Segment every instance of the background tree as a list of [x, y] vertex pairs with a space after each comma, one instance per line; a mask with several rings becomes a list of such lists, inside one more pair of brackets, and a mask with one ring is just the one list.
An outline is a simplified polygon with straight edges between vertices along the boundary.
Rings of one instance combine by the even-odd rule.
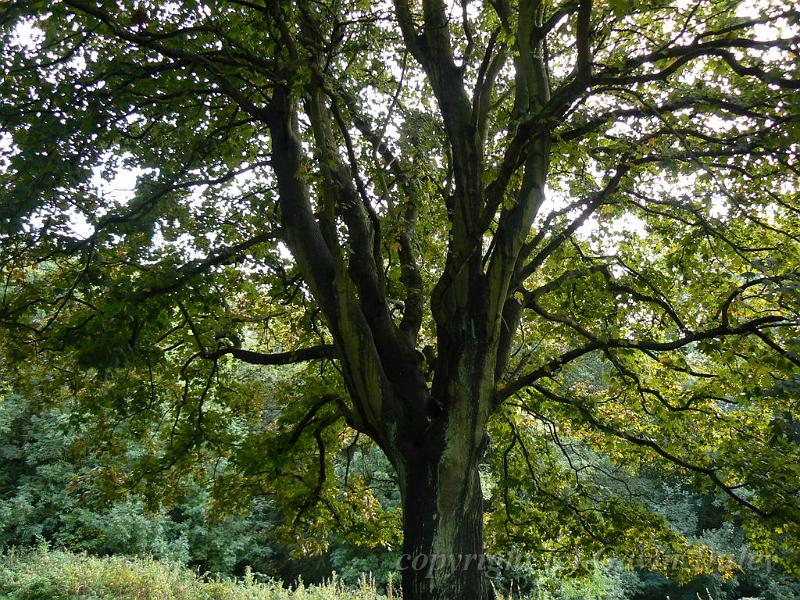
[[[757, 545], [791, 562], [798, 526], [797, 366], [797, 229], [798, 13], [791, 3], [714, 1], [647, 3], [573, 1], [413, 2], [225, 2], [129, 3], [8, 1], [1, 9], [4, 72], [2, 210], [3, 324], [11, 333], [9, 351], [23, 360], [33, 352], [57, 352], [85, 378], [115, 377], [117, 412], [156, 414], [171, 405], [173, 452], [155, 458], [173, 466], [198, 448], [223, 448], [235, 441], [220, 425], [258, 396], [230, 376], [229, 358], [264, 366], [322, 360], [322, 384], [308, 385], [283, 446], [258, 446], [258, 435], [235, 447], [243, 464], [266, 451], [277, 457], [302, 440], [319, 453], [319, 472], [304, 473], [295, 500], [304, 514], [329, 485], [326, 448], [341, 437], [343, 424], [375, 441], [395, 469], [403, 504], [403, 551], [423, 567], [403, 570], [406, 598], [484, 598], [483, 551], [483, 500], [478, 469], [495, 423], [516, 432], [532, 418], [578, 434], [615, 457], [652, 454], [702, 485], [717, 486], [747, 519]], [[123, 169], [139, 172], [134, 196], [124, 199], [98, 190], [98, 169], [108, 176]], [[579, 379], [592, 360], [605, 365], [601, 380]], [[431, 555], [454, 557], [458, 563], [430, 571]], [[176, 363], [179, 381], [165, 376]]]

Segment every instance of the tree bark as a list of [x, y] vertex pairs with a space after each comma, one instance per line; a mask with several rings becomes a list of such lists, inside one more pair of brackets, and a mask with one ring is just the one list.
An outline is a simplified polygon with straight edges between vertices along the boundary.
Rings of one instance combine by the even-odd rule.
[[477, 460], [453, 461], [452, 456], [473, 457], [477, 454], [467, 440], [435, 434], [428, 442], [427, 452], [404, 462], [404, 468], [400, 469], [400, 484], [403, 502], [403, 525], [404, 533], [403, 552], [399, 564], [402, 574], [403, 600], [486, 600], [489, 596], [483, 541], [483, 503]]

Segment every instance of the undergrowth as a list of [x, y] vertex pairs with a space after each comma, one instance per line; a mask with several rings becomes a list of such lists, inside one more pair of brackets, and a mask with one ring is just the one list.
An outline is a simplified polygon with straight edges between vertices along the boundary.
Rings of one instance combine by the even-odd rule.
[[358, 590], [347, 589], [336, 579], [324, 585], [316, 586], [299, 585], [291, 590], [276, 581], [261, 581], [251, 574], [239, 579], [208, 579], [178, 565], [171, 565], [151, 559], [142, 559], [112, 556], [103, 558], [54, 550], [50, 551], [38, 551], [0, 553], [0, 600], [259, 600], [386, 600], [386, 596], [377, 593], [374, 587], [366, 577]]

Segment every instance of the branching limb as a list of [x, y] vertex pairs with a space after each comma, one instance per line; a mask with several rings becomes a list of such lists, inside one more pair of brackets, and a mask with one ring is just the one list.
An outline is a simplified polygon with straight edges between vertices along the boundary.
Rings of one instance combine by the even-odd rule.
[[[661, 341], [649, 339], [635, 340], [616, 338], [603, 338], [586, 333], [590, 342], [564, 353], [516, 380], [504, 385], [498, 392], [498, 400], [501, 401], [516, 392], [533, 384], [540, 379], [554, 374], [566, 365], [585, 355], [597, 351], [618, 348], [646, 351], [670, 351], [682, 348], [694, 342], [715, 338], [751, 334], [771, 327], [791, 325], [795, 323], [782, 316], [770, 315], [750, 320], [736, 326], [726, 326], [722, 325], [706, 330], [692, 332], [680, 338], [668, 341]], [[579, 330], [585, 329], [579, 326]]]
[[213, 267], [230, 263], [236, 260], [249, 250], [258, 245], [280, 239], [280, 234], [270, 231], [255, 236], [238, 244], [225, 248], [219, 249], [205, 259], [192, 261], [184, 265], [178, 269], [176, 278], [168, 284], [144, 288], [141, 294], [143, 298], [148, 298], [169, 293], [179, 288], [187, 281], [196, 275], [209, 272]]
[[576, 408], [588, 423], [602, 432], [607, 433], [637, 446], [649, 448], [661, 457], [687, 470], [707, 476], [712, 482], [737, 503], [758, 515], [765, 518], [771, 516], [774, 512], [763, 510], [736, 492], [737, 486], [723, 481], [716, 469], [689, 462], [669, 451], [652, 439], [641, 437], [619, 429], [608, 423], [602, 421], [578, 400], [572, 400], [562, 396], [543, 386], [538, 384], [531, 386], [534, 390], [549, 400]]
[[[603, 188], [591, 196], [585, 203], [585, 207], [579, 216], [572, 221], [569, 225], [556, 235], [552, 236], [547, 244], [526, 264], [519, 270], [515, 280], [516, 285], [520, 285], [543, 264], [546, 259], [565, 241], [611, 196], [617, 192], [623, 179], [628, 173], [630, 169], [629, 165], [621, 164], [606, 183]], [[525, 251], [531, 252], [534, 248], [526, 245]]]

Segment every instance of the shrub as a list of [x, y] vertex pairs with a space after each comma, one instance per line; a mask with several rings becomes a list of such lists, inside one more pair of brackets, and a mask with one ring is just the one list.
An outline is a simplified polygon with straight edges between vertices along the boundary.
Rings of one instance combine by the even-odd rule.
[[88, 599], [127, 600], [376, 600], [383, 599], [365, 579], [358, 590], [348, 590], [337, 580], [318, 586], [306, 586], [302, 584], [291, 590], [273, 581], [261, 581], [251, 573], [240, 579], [218, 579], [208, 580], [179, 565], [160, 562], [150, 558], [98, 557], [61, 551], [49, 551], [41, 549], [35, 551], [6, 553], [0, 556], [0, 600], [84, 600]]

